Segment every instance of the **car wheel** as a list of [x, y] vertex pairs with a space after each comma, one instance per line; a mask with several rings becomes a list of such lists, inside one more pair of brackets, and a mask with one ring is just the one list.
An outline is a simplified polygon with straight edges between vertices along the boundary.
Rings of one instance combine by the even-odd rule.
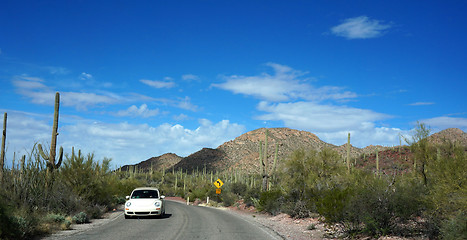
[[125, 219], [130, 219], [131, 217], [131, 216], [124, 214]]

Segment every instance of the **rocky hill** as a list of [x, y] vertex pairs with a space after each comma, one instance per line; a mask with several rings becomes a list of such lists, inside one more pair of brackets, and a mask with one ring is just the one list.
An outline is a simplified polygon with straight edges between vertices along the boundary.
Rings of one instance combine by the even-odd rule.
[[467, 133], [466, 133], [460, 129], [456, 128], [449, 128], [431, 135], [429, 140], [433, 143], [438, 144], [443, 143], [447, 141], [450, 141], [456, 144], [467, 146]]
[[[147, 169], [151, 168], [151, 162], [154, 170], [167, 169], [172, 168], [186, 170], [190, 172], [197, 169], [201, 170], [205, 168], [209, 171], [222, 171], [235, 169], [250, 173], [259, 173], [260, 166], [259, 157], [259, 153], [260, 141], [263, 145], [263, 152], [266, 138], [266, 128], [260, 128], [246, 133], [236, 138], [221, 145], [215, 149], [208, 148], [204, 148], [184, 158], [178, 156], [174, 154], [165, 154], [159, 157], [151, 158], [138, 164], [139, 169]], [[319, 151], [325, 148], [330, 148], [335, 150], [341, 154], [345, 159], [346, 149], [346, 144], [339, 146], [332, 145], [321, 140], [313, 133], [285, 128], [268, 128], [268, 139], [267, 156], [268, 162], [272, 165], [274, 158], [276, 145], [279, 164], [289, 157], [291, 153], [298, 149], [313, 149]], [[394, 168], [395, 164], [398, 166], [408, 166], [410, 161], [410, 152], [407, 147], [398, 146], [392, 147], [375, 146], [371, 145], [362, 149], [351, 146], [351, 159], [354, 159], [354, 165], [364, 167], [369, 167], [372, 165], [364, 162], [374, 162], [376, 157], [376, 151], [380, 152], [381, 167]], [[436, 143], [448, 140], [467, 146], [467, 134], [459, 129], [447, 129], [430, 136], [430, 141]], [[128, 166], [123, 166], [122, 170], [128, 169]], [[399, 162], [396, 161], [392, 158], [397, 158]]]
[[146, 171], [152, 167], [154, 170], [169, 169], [182, 160], [183, 158], [175, 154], [171, 153], [167, 153], [157, 157], [153, 157], [134, 165], [125, 165], [121, 167], [121, 171], [127, 171], [131, 167], [137, 166], [137, 168], [141, 170]]

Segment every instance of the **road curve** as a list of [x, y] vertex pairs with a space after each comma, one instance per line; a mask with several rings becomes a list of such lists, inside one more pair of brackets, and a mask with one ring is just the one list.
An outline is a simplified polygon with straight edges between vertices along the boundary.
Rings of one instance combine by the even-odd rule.
[[162, 218], [156, 218], [124, 219], [123, 213], [119, 216], [115, 220], [103, 225], [77, 234], [62, 238], [67, 240], [88, 239], [117, 240], [122, 239], [193, 239], [220, 239], [224, 240], [245, 239], [284, 239], [271, 230], [253, 221], [239, 215], [230, 213], [226, 211], [207, 207], [189, 206], [182, 203], [171, 201], [166, 201], [166, 216]]

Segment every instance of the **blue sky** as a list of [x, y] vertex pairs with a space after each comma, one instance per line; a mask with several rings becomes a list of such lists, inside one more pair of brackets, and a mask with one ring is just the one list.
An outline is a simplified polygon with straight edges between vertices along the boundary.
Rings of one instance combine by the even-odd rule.
[[263, 127], [286, 127], [313, 132], [322, 140], [337, 145], [344, 144], [350, 131], [353, 146], [362, 147], [370, 145], [399, 145], [399, 134], [408, 135], [418, 121], [426, 123], [434, 132], [453, 127], [467, 131], [467, 69], [466, 65], [467, 47], [467, 2], [462, 1], [132, 1], [3, 1], [0, 11], [0, 112], [8, 112], [7, 147], [7, 162], [11, 162], [14, 153], [24, 154], [31, 150], [34, 143], [50, 144], [54, 93], [61, 92], [61, 99], [58, 144], [70, 152], [72, 147], [95, 153], [98, 158], [109, 157], [115, 166], [134, 163], [169, 152], [186, 156], [205, 147], [214, 148], [246, 132]]

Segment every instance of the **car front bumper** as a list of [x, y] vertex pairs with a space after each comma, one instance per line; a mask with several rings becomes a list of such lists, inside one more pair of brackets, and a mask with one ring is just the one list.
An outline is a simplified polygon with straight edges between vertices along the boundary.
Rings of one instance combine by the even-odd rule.
[[129, 208], [131, 209], [125, 209], [125, 215], [130, 216], [159, 216], [162, 214], [162, 210], [161, 208], [151, 209], [133, 209]]

